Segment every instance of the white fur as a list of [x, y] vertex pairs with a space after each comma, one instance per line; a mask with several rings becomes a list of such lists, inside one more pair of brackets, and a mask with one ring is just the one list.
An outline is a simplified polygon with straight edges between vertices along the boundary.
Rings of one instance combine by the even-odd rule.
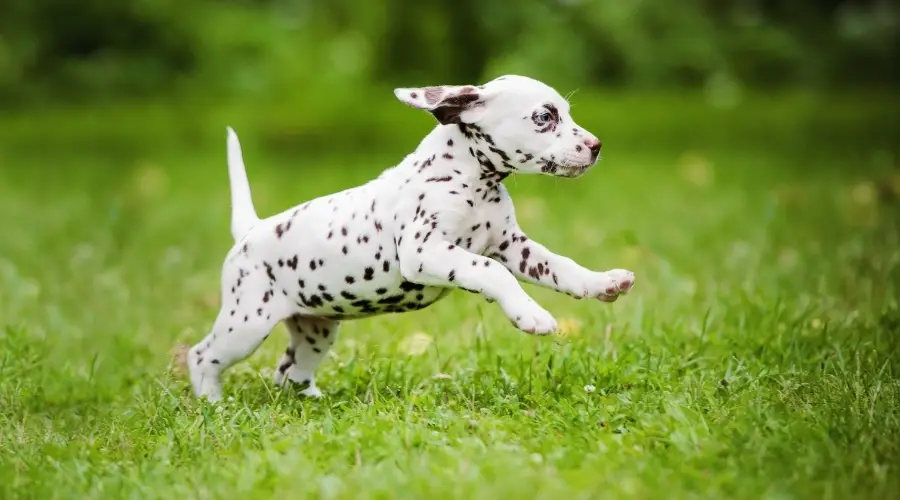
[[232, 234], [235, 242], [239, 241], [248, 230], [259, 221], [253, 204], [240, 144], [237, 135], [231, 127], [227, 127], [227, 157], [232, 203]]
[[579, 177], [596, 162], [600, 142], [571, 119], [568, 103], [551, 88], [526, 77], [506, 76], [482, 86], [447, 86], [395, 90], [399, 100], [434, 114], [440, 123], [402, 162], [366, 184], [309, 201], [260, 221], [254, 210], [237, 135], [228, 127], [228, 161], [232, 195], [232, 233], [236, 241], [222, 266], [222, 307], [210, 334], [189, 350], [188, 363], [195, 394], [214, 400], [221, 398], [220, 373], [255, 351], [279, 321], [284, 321], [290, 333], [290, 344], [277, 366], [275, 380], [279, 385], [288, 380], [304, 385], [303, 394], [320, 397], [313, 373], [335, 341], [340, 321], [427, 307], [456, 287], [478, 294], [497, 303], [517, 328], [532, 334], [549, 334], [557, 328], [556, 320], [524, 292], [518, 280], [546, 286], [578, 298], [592, 297], [609, 302], [626, 293], [634, 284], [634, 274], [626, 270], [591, 271], [527, 238], [516, 222], [513, 204], [501, 180], [510, 173], [543, 173], [566, 177]]

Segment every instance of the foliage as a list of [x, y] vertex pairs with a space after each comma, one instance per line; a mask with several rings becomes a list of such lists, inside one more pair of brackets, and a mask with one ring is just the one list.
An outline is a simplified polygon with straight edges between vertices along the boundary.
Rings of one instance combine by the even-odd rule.
[[360, 0], [136, 0], [132, 1], [6, 0], [0, 10], [0, 98], [21, 104], [50, 99], [73, 102], [136, 96], [195, 95], [252, 99], [256, 96], [351, 92], [369, 83], [408, 84], [482, 81], [502, 73], [518, 72], [569, 86], [712, 87], [728, 92], [745, 86], [890, 85], [900, 81], [895, 60], [898, 56], [898, 8], [890, 1], [771, 2], [760, 0], [630, 0], [456, 0], [367, 2]]

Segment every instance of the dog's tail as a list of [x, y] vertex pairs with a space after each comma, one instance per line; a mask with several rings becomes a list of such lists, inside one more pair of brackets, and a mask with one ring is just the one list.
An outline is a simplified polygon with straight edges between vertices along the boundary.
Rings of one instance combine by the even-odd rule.
[[230, 125], [227, 129], [227, 160], [229, 173], [232, 209], [231, 229], [233, 237], [236, 242], [240, 240], [259, 220], [253, 204], [250, 188], [242, 155], [241, 146], [237, 135]]

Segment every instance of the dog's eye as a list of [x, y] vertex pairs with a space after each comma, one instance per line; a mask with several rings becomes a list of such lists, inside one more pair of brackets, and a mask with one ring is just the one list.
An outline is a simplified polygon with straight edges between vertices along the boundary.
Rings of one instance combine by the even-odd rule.
[[537, 116], [536, 119], [539, 124], [544, 124], [552, 120], [552, 116], [550, 112], [548, 111], [544, 111]]

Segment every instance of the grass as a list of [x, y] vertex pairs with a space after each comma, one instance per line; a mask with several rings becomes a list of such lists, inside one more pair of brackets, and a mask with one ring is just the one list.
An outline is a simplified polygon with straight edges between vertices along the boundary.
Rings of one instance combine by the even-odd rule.
[[[76, 127], [39, 141], [17, 117], [0, 152], [0, 214], [4, 219], [0, 257], [0, 498], [595, 498], [900, 498], [900, 290], [900, 212], [896, 145], [871, 126], [874, 110], [828, 99], [843, 110], [839, 120], [824, 107], [818, 112], [830, 128], [798, 133], [798, 123], [817, 123], [814, 105], [805, 120], [757, 122], [675, 102], [696, 114], [665, 126], [638, 113], [605, 134], [606, 158], [594, 172], [576, 182], [524, 176], [509, 181], [522, 224], [532, 237], [596, 270], [622, 266], [638, 273], [636, 289], [616, 304], [578, 301], [527, 285], [528, 291], [563, 322], [564, 333], [545, 339], [514, 331], [496, 306], [460, 292], [424, 311], [348, 323], [318, 378], [328, 399], [310, 402], [273, 388], [270, 375], [287, 339], [282, 327], [254, 356], [227, 373], [225, 402], [219, 407], [195, 401], [171, 356], [176, 345], [201, 339], [217, 313], [218, 270], [229, 242], [227, 185], [222, 143], [128, 153], [127, 148], [71, 150], [64, 133], [90, 135]], [[404, 152], [428, 124], [424, 119], [394, 132], [405, 138], [373, 153], [275, 155], [250, 138], [244, 148], [258, 209], [264, 214], [366, 180]], [[753, 116], [783, 113], [789, 103], [773, 99]], [[604, 111], [585, 105], [575, 109], [590, 126]]]

